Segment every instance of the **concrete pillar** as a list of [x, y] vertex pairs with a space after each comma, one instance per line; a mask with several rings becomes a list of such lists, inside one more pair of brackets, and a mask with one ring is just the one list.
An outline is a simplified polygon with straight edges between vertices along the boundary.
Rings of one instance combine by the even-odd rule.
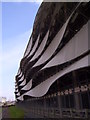
[[57, 81], [57, 85], [58, 91], [57, 98], [58, 102], [58, 106], [60, 113], [60, 118], [62, 118], [62, 105], [61, 101], [60, 90], [58, 80]]
[[[79, 110], [80, 108], [80, 101], [79, 103], [80, 99], [79, 96], [74, 90], [74, 97], [75, 105], [75, 109]], [[75, 71], [73, 71], [72, 74], [73, 83], [73, 87], [74, 89], [77, 83], [77, 76]]]
[[43, 113], [43, 117], [45, 117], [45, 113], [46, 107], [46, 98], [44, 98], [44, 106]]
[[58, 105], [60, 113], [60, 118], [62, 118], [62, 107], [61, 100], [61, 96], [58, 95]]
[[[89, 19], [88, 26], [88, 49], [90, 49], [90, 21]], [[90, 55], [89, 53], [88, 63], [90, 66]]]

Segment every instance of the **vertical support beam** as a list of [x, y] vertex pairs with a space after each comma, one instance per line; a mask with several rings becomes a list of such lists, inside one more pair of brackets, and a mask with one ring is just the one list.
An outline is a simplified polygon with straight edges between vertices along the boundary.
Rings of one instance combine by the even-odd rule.
[[[88, 88], [87, 91], [88, 96], [89, 108], [90, 110], [90, 100], [89, 87], [89, 79], [86, 75], [86, 84]], [[90, 71], [86, 71], [88, 72]], [[88, 74], [90, 73], [86, 73]]]
[[62, 107], [61, 100], [61, 96], [58, 95], [58, 103], [60, 114], [60, 118], [62, 118]]
[[60, 93], [59, 81], [57, 79], [57, 86], [58, 90], [57, 93], [58, 91], [57, 98], [58, 106], [60, 113], [60, 118], [62, 118], [62, 106], [61, 101], [61, 97], [59, 93]]
[[46, 97], [44, 97], [44, 108], [43, 113], [43, 117], [45, 117], [46, 105]]
[[[78, 109], [76, 110], [80, 109], [80, 107], [79, 96], [74, 90], [74, 95], [75, 105], [75, 109]], [[73, 83], [73, 87], [74, 89], [77, 83], [77, 76], [75, 71], [73, 71], [72, 74]]]
[[[88, 22], [88, 49], [90, 49], [90, 19]], [[90, 66], [90, 53], [88, 59], [88, 63]]]

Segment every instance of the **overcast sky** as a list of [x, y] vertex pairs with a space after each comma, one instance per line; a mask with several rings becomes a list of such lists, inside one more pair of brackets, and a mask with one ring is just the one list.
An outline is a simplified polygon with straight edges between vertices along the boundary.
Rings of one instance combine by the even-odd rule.
[[[0, 86], [0, 92], [0, 96], [6, 97], [8, 100], [15, 99], [14, 97], [15, 85], [15, 76], [17, 73], [19, 66], [20, 61], [23, 56], [25, 49], [32, 31], [34, 20], [38, 9], [41, 3], [41, 0], [38, 3], [34, 1], [35, 2], [2, 2], [2, 79], [0, 79], [0, 83], [2, 83], [2, 89]], [[1, 56], [0, 59], [1, 61]], [[22, 1], [24, 0], [20, 0]]]

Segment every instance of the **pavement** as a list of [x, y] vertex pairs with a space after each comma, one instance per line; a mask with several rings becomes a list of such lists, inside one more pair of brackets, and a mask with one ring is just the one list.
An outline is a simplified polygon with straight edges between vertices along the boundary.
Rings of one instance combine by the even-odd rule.
[[8, 107], [2, 107], [2, 118], [10, 118], [10, 115]]

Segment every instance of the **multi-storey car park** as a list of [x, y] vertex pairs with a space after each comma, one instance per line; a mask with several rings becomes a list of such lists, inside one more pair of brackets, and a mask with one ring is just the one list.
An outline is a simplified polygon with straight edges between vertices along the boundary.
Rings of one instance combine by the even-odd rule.
[[90, 118], [90, 19], [90, 2], [42, 2], [42, 3], [38, 11], [34, 22], [32, 34], [31, 35], [26, 49], [23, 58], [21, 59], [20, 66], [18, 72], [16, 76], [15, 89], [15, 93], [17, 104], [22, 104], [31, 113], [40, 117], [54, 118], [56, 117], [60, 118], [64, 117], [83, 118]]

